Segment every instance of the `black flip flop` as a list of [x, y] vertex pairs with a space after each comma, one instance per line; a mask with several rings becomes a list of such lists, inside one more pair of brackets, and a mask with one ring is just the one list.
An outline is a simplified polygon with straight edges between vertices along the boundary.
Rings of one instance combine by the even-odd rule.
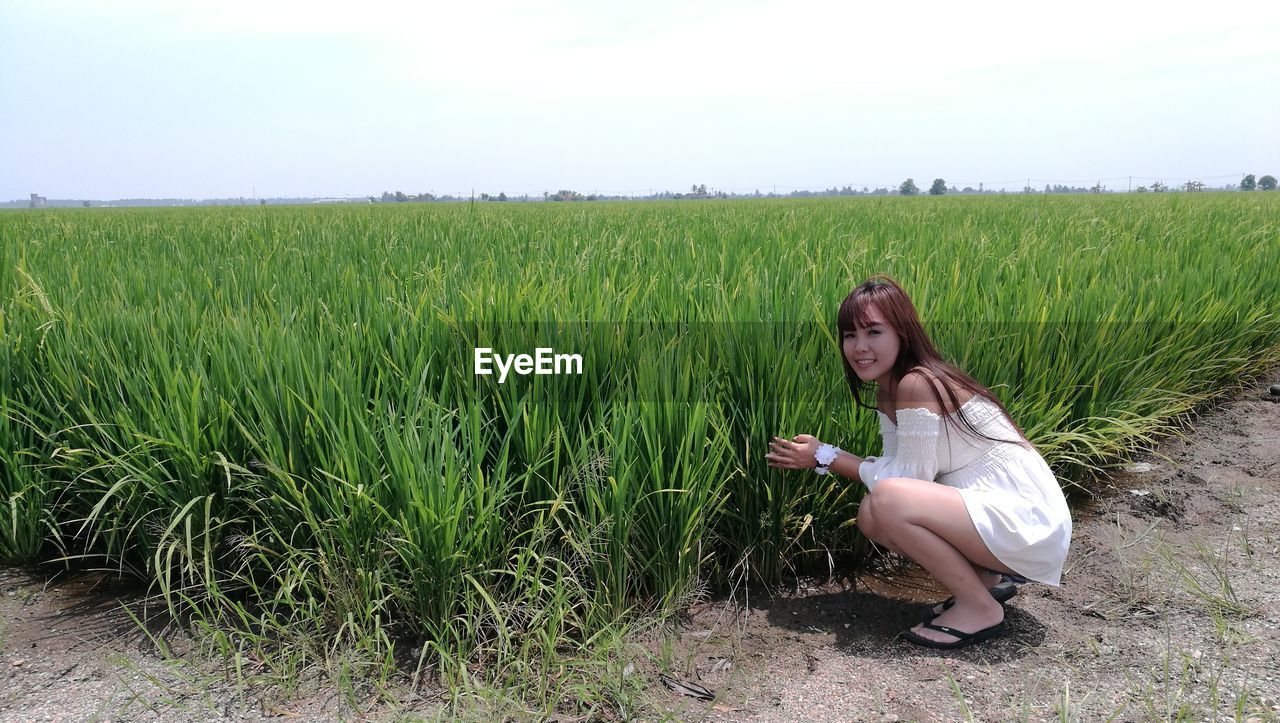
[[[1003, 604], [1016, 595], [1018, 591], [1015, 583], [1008, 581], [1003, 581], [987, 589], [995, 601]], [[954, 606], [955, 600], [954, 596], [942, 602], [942, 609], [935, 613], [931, 607], [929, 620]]]
[[968, 633], [945, 626], [924, 622], [923, 627], [954, 636], [957, 640], [949, 642], [939, 642], [918, 635], [910, 630], [900, 633], [899, 637], [919, 646], [937, 649], [949, 649], [960, 648], [997, 637], [1005, 633], [1006, 629], [1006, 622], [1002, 621], [995, 625], [972, 633]]

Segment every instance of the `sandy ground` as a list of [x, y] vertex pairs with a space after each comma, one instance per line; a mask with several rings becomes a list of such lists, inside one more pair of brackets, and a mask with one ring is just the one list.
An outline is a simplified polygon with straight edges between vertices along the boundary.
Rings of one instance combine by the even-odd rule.
[[[720, 721], [1149, 720], [1280, 720], [1280, 485], [1280, 407], [1266, 391], [1280, 380], [1280, 369], [1196, 419], [1193, 427], [1098, 486], [1095, 498], [1077, 511], [1073, 543], [1061, 588], [1025, 584], [1008, 606], [1009, 634], [995, 641], [956, 651], [928, 651], [894, 639], [946, 595], [916, 569], [892, 566], [876, 576], [811, 585], [773, 595], [707, 603], [691, 610], [677, 637], [657, 646], [635, 671], [650, 680], [640, 718]], [[319, 687], [288, 696], [277, 691], [239, 688], [229, 675], [183, 646], [182, 636], [165, 636], [177, 658], [156, 655], [154, 644], [119, 603], [138, 600], [142, 591], [92, 576], [52, 580], [19, 570], [0, 570], [0, 721], [124, 719], [204, 720], [325, 719], [357, 717], [336, 692]], [[657, 680], [661, 671], [714, 692], [715, 700], [704, 701], [671, 692]], [[379, 706], [369, 718], [432, 717], [434, 709], [410, 705], [393, 711]]]

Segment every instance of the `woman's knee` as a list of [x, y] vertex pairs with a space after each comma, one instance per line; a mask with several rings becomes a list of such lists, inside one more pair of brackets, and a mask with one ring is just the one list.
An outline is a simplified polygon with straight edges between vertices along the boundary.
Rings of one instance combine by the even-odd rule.
[[866, 501], [870, 501], [874, 507], [876, 520], [878, 525], [891, 524], [899, 520], [910, 507], [911, 490], [916, 481], [903, 478], [888, 478], [878, 482]]

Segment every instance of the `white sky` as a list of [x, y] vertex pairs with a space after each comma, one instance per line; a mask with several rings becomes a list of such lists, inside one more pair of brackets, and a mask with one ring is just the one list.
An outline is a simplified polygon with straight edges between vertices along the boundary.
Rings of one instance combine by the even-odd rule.
[[1219, 186], [1248, 173], [1280, 175], [1280, 2], [826, 2], [814, 0], [611, 3], [561, 0], [490, 0], [475, 3], [233, 0], [0, 1], [0, 201], [36, 193], [53, 198], [355, 196], [383, 192], [494, 193], [683, 191], [695, 183], [736, 191], [894, 185], [911, 176], [924, 188], [936, 176], [953, 185], [1091, 184], [1099, 178], [1115, 189], [1160, 178], [1174, 184], [1194, 177]]

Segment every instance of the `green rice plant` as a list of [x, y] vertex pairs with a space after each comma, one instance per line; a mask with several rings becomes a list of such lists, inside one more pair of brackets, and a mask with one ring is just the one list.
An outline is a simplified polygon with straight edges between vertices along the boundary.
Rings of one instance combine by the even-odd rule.
[[0, 514], [0, 561], [8, 563], [24, 563], [38, 560], [43, 546], [49, 523], [46, 511], [52, 486], [44, 478], [39, 469], [40, 456], [38, 440], [32, 429], [32, 422], [22, 414], [4, 394], [0, 392], [0, 438], [7, 441], [0, 448], [0, 502], [4, 502]]

